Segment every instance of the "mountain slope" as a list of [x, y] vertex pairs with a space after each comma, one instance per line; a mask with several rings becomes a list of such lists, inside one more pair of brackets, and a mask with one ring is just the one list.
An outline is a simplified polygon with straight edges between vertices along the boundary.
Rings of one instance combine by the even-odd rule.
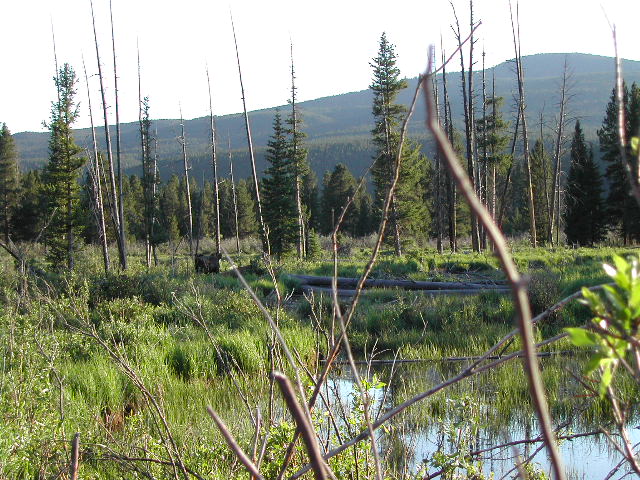
[[[532, 130], [538, 131], [540, 111], [545, 115], [545, 122], [550, 128], [554, 124], [563, 65], [566, 57], [571, 73], [571, 90], [570, 115], [581, 119], [588, 140], [595, 140], [595, 131], [600, 125], [614, 82], [614, 59], [607, 57], [573, 53], [575, 54], [538, 54], [523, 58], [527, 100], [527, 110]], [[373, 96], [369, 90], [364, 90], [299, 103], [305, 124], [304, 129], [308, 135], [309, 157], [313, 168], [319, 176], [339, 162], [345, 163], [358, 176], [365, 171], [372, 156], [369, 132], [372, 126], [371, 104]], [[250, 176], [242, 114], [218, 116], [217, 123], [221, 156], [221, 175], [228, 175], [226, 152], [227, 137], [231, 140], [236, 174], [239, 178]], [[208, 116], [185, 121], [189, 157], [193, 166], [193, 176], [198, 180], [211, 177], [209, 145], [209, 123]], [[180, 171], [179, 121], [175, 119], [154, 120], [152, 128], [157, 129], [161, 175], [165, 178]], [[23, 169], [40, 167], [46, 162], [48, 133], [25, 132], [14, 135], [20, 153]], [[495, 74], [496, 94], [505, 97], [505, 119], [513, 117], [516, 88], [512, 62], [505, 62], [486, 71], [488, 89]], [[249, 112], [259, 171], [265, 170], [264, 148], [271, 133], [274, 108]], [[121, 124], [124, 165], [128, 173], [140, 173], [138, 123]], [[450, 100], [454, 116], [462, 122], [462, 103], [459, 72], [448, 73]], [[430, 154], [424, 127], [424, 112], [421, 101], [409, 129], [413, 137], [425, 144]], [[624, 61], [623, 69], [627, 82], [640, 81], [640, 61]], [[400, 94], [399, 101], [408, 104], [418, 79], [409, 79], [409, 88]], [[74, 133], [80, 145], [90, 145], [90, 130], [81, 128]], [[481, 73], [477, 71], [478, 103], [480, 103]], [[286, 115], [288, 107], [283, 105], [279, 110]]]

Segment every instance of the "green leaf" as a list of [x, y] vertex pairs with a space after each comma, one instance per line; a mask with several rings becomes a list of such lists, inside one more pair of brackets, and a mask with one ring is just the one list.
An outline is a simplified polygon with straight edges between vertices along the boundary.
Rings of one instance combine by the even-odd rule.
[[602, 361], [608, 359], [607, 355], [600, 353], [595, 353], [589, 360], [585, 369], [585, 373], [589, 374], [593, 372], [600, 366]]
[[593, 346], [596, 345], [593, 334], [581, 328], [565, 328], [564, 330], [569, 334], [571, 342], [576, 346], [581, 347]]
[[640, 144], [640, 140], [639, 138], [634, 136], [635, 137], [631, 137], [630, 143], [631, 149], [633, 155], [637, 156]]
[[629, 290], [631, 287], [631, 281], [630, 277], [631, 269], [631, 265], [623, 258], [617, 255], [613, 255], [613, 260], [616, 266], [617, 273], [613, 278], [619, 286], [625, 290]]
[[603, 288], [605, 295], [615, 309], [619, 312], [624, 310], [627, 306], [626, 301], [620, 294], [616, 289], [608, 285], [604, 285]]
[[612, 366], [612, 362], [608, 362], [603, 368], [601, 376], [601, 380], [599, 390], [600, 397], [602, 398], [606, 395], [607, 389], [611, 383], [613, 376]]

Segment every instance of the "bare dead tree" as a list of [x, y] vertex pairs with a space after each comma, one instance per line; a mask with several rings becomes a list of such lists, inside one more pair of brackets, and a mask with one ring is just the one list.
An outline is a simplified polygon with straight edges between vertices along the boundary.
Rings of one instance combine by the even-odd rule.
[[215, 235], [216, 255], [219, 259], [221, 255], [220, 244], [220, 211], [219, 188], [219, 183], [217, 169], [216, 131], [215, 126], [215, 118], [213, 114], [211, 87], [208, 66], [206, 70], [209, 97], [210, 115], [211, 150], [211, 157], [214, 181], [214, 198], [215, 220]]
[[[450, 248], [452, 252], [457, 252], [457, 213], [456, 209], [457, 201], [457, 193], [455, 185], [449, 175], [448, 170], [445, 170], [445, 175], [448, 211], [448, 232]], [[444, 48], [442, 51], [442, 69], [444, 112], [444, 128], [451, 144], [454, 144], [453, 131], [453, 127], [450, 102], [448, 94], [445, 55]]]
[[[541, 154], [540, 160], [543, 174], [543, 198], [547, 216], [547, 222], [545, 232], [545, 234], [549, 234], [552, 232], [551, 221], [551, 207], [550, 196], [551, 192], [549, 182], [549, 175], [547, 162], [545, 161], [544, 140], [544, 113], [542, 110], [539, 115], [540, 134]], [[543, 239], [543, 241], [553, 243], [552, 240], [551, 235], [548, 235], [548, 238]]]
[[127, 264], [125, 247], [123, 241], [123, 234], [121, 227], [120, 211], [118, 205], [117, 189], [114, 168], [112, 147], [108, 119], [108, 109], [107, 105], [100, 58], [95, 22], [95, 18], [92, 0], [90, 0], [93, 29], [97, 61], [104, 121], [105, 139], [106, 144], [110, 186], [109, 198], [111, 209], [111, 216], [116, 234], [119, 254], [120, 266], [122, 269], [126, 269]]
[[301, 174], [301, 167], [298, 157], [299, 152], [298, 129], [298, 122], [296, 102], [296, 98], [295, 73], [293, 55], [293, 42], [290, 42], [291, 76], [291, 130], [292, 150], [291, 154], [295, 170], [295, 190], [298, 230], [298, 238], [297, 247], [299, 259], [303, 259], [305, 255], [305, 227], [301, 196], [301, 185], [302, 181]]
[[549, 237], [553, 246], [553, 231], [554, 227], [560, 220], [560, 200], [559, 196], [560, 192], [560, 163], [562, 147], [564, 140], [564, 129], [566, 125], [566, 118], [567, 106], [570, 96], [568, 93], [568, 77], [569, 73], [568, 69], [567, 58], [565, 57], [563, 69], [562, 81], [560, 93], [559, 112], [556, 125], [556, 136], [554, 146], [554, 155], [553, 160], [554, 164], [553, 171], [553, 183], [551, 203], [551, 219], [549, 225]]
[[230, 135], [228, 138], [228, 155], [230, 170], [230, 176], [232, 197], [234, 212], [234, 225], [236, 244], [236, 250], [239, 255], [240, 249], [238, 209], [236, 193], [233, 171], [233, 166]]
[[[473, 109], [471, 105], [473, 101], [470, 96], [473, 92], [473, 87], [472, 83], [473, 73], [472, 71], [473, 37], [470, 43], [470, 70], [468, 74], [469, 84], [467, 88], [467, 73], [462, 46], [463, 42], [460, 26], [456, 11], [452, 1], [450, 1], [455, 21], [455, 27], [452, 26], [453, 33], [458, 43], [458, 50], [460, 58], [461, 74], [461, 85], [463, 101], [466, 146], [467, 172], [475, 190], [477, 182], [476, 175], [474, 136], [473, 132], [474, 128], [472, 121]], [[478, 224], [477, 220], [472, 212], [471, 219], [471, 227], [472, 247], [474, 251], [478, 251], [479, 247]], [[471, 9], [471, 22], [473, 22], [473, 15]]]
[[244, 120], [252, 172], [254, 192], [256, 200], [257, 213], [263, 249], [263, 253], [270, 254], [270, 247], [266, 228], [262, 212], [262, 208], [254, 152], [250, 127], [249, 119], [246, 106], [246, 100], [242, 76], [237, 39], [232, 15], [230, 15], [234, 39], [239, 77], [243, 106]]
[[[497, 166], [495, 160], [493, 160], [491, 168], [491, 180], [490, 209], [492, 218], [496, 219], [496, 174]], [[492, 73], [492, 122], [493, 126], [497, 125], [497, 106], [496, 102], [495, 81], [495, 67]]]
[[153, 179], [151, 192], [153, 200], [153, 216], [150, 230], [150, 234], [152, 241], [152, 251], [155, 265], [158, 266], [157, 251], [155, 241], [154, 239], [155, 225], [157, 221], [157, 202], [158, 198], [157, 189], [159, 182], [158, 155], [159, 155], [158, 142], [158, 137], [157, 126], [154, 131], [154, 152], [152, 165]]
[[524, 80], [524, 76], [521, 59], [520, 31], [519, 16], [519, 5], [518, 0], [516, 0], [516, 19], [514, 24], [514, 18], [511, 0], [509, 0], [509, 6], [513, 38], [518, 89], [518, 102], [519, 116], [522, 126], [522, 131], [525, 167], [527, 173], [528, 189], [531, 243], [534, 248], [537, 247], [537, 235], [535, 217], [535, 211], [532, 179], [527, 125]]
[[[485, 207], [489, 207], [488, 194], [488, 150], [487, 145], [488, 141], [486, 120], [487, 122], [487, 101], [486, 82], [485, 59], [486, 53], [483, 48], [482, 57], [482, 115], [484, 126], [482, 133], [482, 168], [480, 177], [482, 178], [482, 187], [480, 193], [480, 197]], [[483, 228], [481, 239], [481, 248], [486, 250], [486, 245], [487, 237], [486, 232]], [[494, 212], [492, 210], [492, 217], [494, 216]]]
[[186, 145], [186, 141], [184, 121], [180, 105], [180, 119], [181, 135], [179, 138], [179, 142], [181, 146], [183, 161], [183, 165], [185, 184], [185, 191], [187, 207], [188, 223], [188, 230], [189, 252], [190, 256], [193, 256], [193, 219], [190, 188], [189, 175], [189, 169]]
[[122, 254], [121, 262], [123, 270], [127, 268], [126, 224], [124, 213], [124, 197], [122, 171], [121, 158], [121, 131], [119, 117], [118, 84], [118, 80], [116, 58], [115, 40], [112, 5], [112, 1], [110, 0], [109, 4], [112, 40], [113, 60], [114, 84], [115, 105], [116, 127], [116, 159], [117, 165], [118, 187], [119, 203], [118, 201], [120, 226], [120, 239]]
[[143, 178], [144, 217], [145, 233], [146, 260], [147, 268], [151, 267], [152, 258], [157, 259], [155, 248], [154, 231], [154, 225], [156, 221], [156, 190], [158, 181], [157, 174], [157, 132], [155, 139], [156, 150], [153, 159], [151, 155], [151, 136], [149, 132], [151, 124], [149, 117], [149, 101], [148, 97], [142, 97], [140, 55], [138, 47], [138, 90], [139, 112], [139, 127], [141, 146], [141, 159]]
[[[437, 250], [439, 253], [443, 253], [442, 235], [443, 224], [442, 219], [443, 213], [442, 190], [442, 169], [440, 157], [440, 152], [436, 150], [435, 157], [436, 170], [435, 187], [435, 205], [434, 205], [436, 213], [436, 238]], [[437, 80], [437, 76], [432, 77], [433, 84], [434, 100], [438, 122], [440, 123], [440, 111]]]
[[87, 93], [88, 105], [92, 138], [92, 142], [93, 158], [89, 154], [90, 162], [90, 167], [89, 171], [92, 182], [92, 190], [98, 226], [98, 231], [101, 243], [105, 273], [109, 271], [110, 267], [110, 261], [104, 212], [101, 176], [101, 162], [99, 156], [93, 118], [91, 98], [88, 77], [84, 57], [82, 57]]

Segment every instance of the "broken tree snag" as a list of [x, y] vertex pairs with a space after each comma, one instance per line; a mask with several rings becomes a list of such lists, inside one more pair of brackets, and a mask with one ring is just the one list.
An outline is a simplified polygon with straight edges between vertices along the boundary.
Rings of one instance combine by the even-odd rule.
[[220, 269], [220, 256], [215, 254], [211, 255], [200, 254], [196, 254], [194, 258], [195, 262], [195, 271], [198, 273], [219, 273]]

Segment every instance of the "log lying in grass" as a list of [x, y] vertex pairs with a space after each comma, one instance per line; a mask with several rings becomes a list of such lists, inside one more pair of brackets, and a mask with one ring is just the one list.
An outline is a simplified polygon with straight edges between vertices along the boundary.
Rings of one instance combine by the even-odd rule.
[[[485, 282], [444, 282], [424, 281], [402, 280], [380, 279], [367, 279], [364, 285], [365, 288], [397, 288], [406, 290], [447, 291], [490, 290], [505, 290], [509, 288], [502, 282], [489, 283]], [[291, 274], [289, 277], [297, 281], [303, 286], [309, 286], [330, 288], [332, 281], [332, 277], [315, 276]], [[359, 278], [338, 277], [337, 282], [339, 289], [356, 288]]]
[[[420, 290], [416, 289], [410, 290], [414, 293], [433, 296], [440, 295], [474, 295], [492, 292], [503, 294], [507, 294], [510, 292], [509, 288], [501, 287], [496, 288], [478, 288], [456, 289], [424, 289]], [[332, 296], [332, 291], [331, 287], [318, 286], [314, 285], [301, 285], [300, 290], [304, 293], [313, 293], [317, 294], [321, 293], [328, 296]], [[350, 289], [338, 288], [337, 292], [338, 296], [342, 298], [355, 296], [356, 289]]]

